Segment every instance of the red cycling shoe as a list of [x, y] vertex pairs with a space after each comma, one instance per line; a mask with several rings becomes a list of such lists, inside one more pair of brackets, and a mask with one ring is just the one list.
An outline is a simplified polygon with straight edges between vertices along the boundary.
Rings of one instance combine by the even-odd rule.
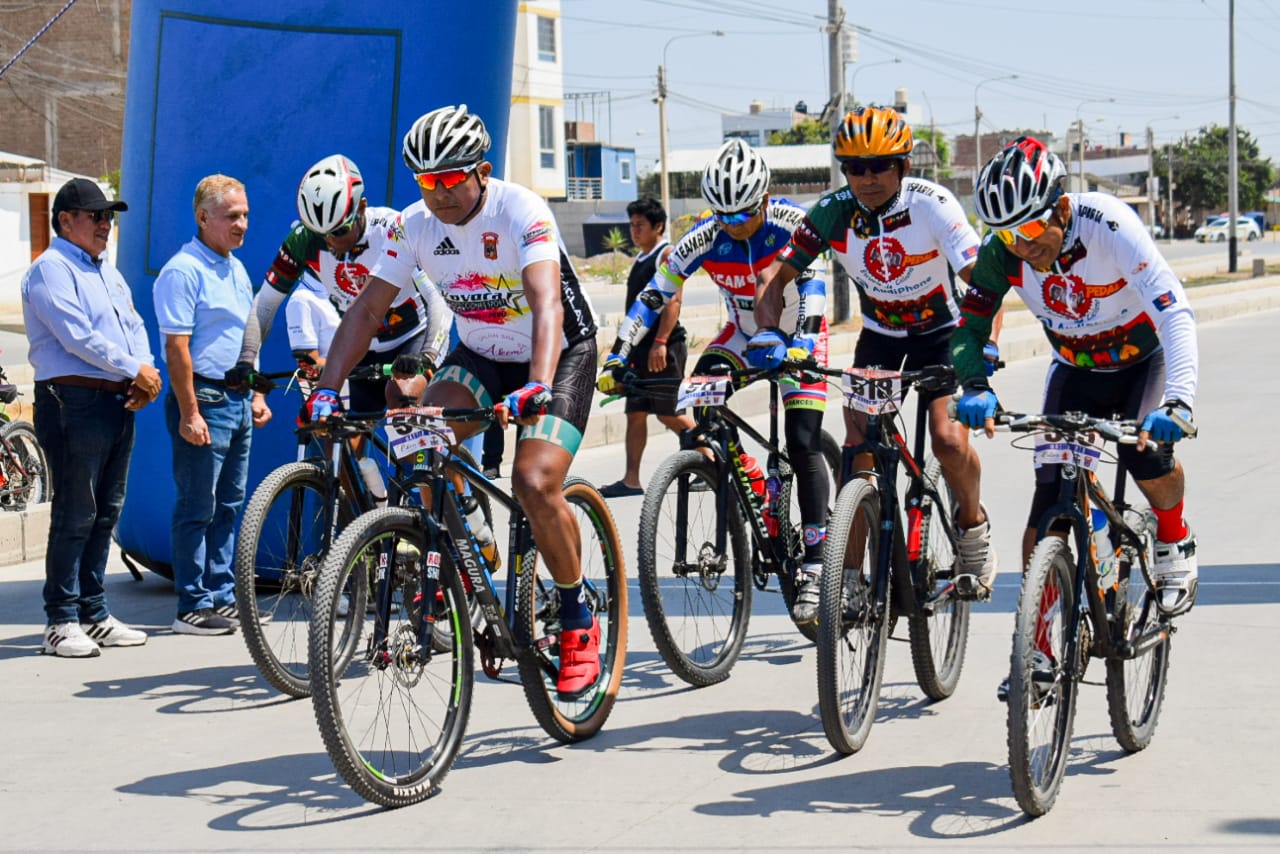
[[556, 690], [562, 699], [576, 699], [592, 687], [600, 677], [600, 624], [593, 616], [591, 628], [563, 630], [560, 634], [560, 666]]

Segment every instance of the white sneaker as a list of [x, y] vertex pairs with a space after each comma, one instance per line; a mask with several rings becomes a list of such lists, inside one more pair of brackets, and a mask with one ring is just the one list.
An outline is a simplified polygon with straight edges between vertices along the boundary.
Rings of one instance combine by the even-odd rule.
[[142, 631], [128, 626], [121, 622], [113, 616], [109, 615], [104, 620], [91, 624], [79, 624], [82, 631], [93, 641], [102, 647], [116, 646], [127, 647], [145, 645], [148, 636]]
[[990, 545], [990, 529], [989, 518], [985, 518], [983, 522], [967, 530], [962, 530], [957, 542], [956, 569], [957, 574], [968, 574], [974, 576], [982, 590], [989, 596], [998, 571], [996, 551]]
[[1196, 556], [1197, 540], [1188, 523], [1186, 536], [1176, 543], [1155, 542], [1153, 574], [1160, 600], [1160, 608], [1170, 615], [1178, 615], [1189, 611], [1194, 604], [1198, 590], [1198, 564]]
[[793, 622], [798, 625], [807, 625], [817, 622], [820, 599], [820, 579], [823, 567], [822, 563], [809, 563], [802, 566], [796, 580], [798, 588], [792, 611]]
[[48, 626], [45, 631], [41, 651], [46, 654], [53, 654], [60, 657], [80, 658], [100, 656], [100, 648], [83, 630], [78, 622], [70, 622]]

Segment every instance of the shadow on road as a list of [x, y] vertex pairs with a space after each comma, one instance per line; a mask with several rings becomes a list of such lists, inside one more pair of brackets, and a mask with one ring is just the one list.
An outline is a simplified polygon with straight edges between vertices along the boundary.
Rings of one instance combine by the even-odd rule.
[[173, 673], [155, 674], [137, 677], [86, 682], [83, 690], [74, 695], [78, 698], [107, 699], [135, 696], [159, 704], [155, 711], [167, 714], [210, 714], [261, 708], [294, 701], [274, 690], [261, 677], [252, 662], [243, 665], [194, 668]]

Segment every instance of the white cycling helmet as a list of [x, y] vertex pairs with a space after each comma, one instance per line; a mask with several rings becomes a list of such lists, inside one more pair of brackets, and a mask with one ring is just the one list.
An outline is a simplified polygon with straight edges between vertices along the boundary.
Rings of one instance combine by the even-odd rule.
[[483, 122], [478, 116], [468, 113], [466, 104], [447, 106], [432, 111], [418, 118], [403, 138], [402, 155], [407, 166], [416, 173], [429, 172], [464, 167], [480, 162], [491, 145], [491, 141]]
[[723, 145], [715, 157], [704, 170], [701, 187], [702, 195], [715, 213], [733, 213], [748, 210], [758, 205], [768, 190], [770, 179], [770, 170], [762, 157], [746, 143], [740, 139], [733, 139]]
[[297, 207], [301, 222], [310, 230], [319, 234], [327, 234], [353, 218], [363, 197], [364, 185], [360, 171], [352, 161], [345, 156], [335, 154], [320, 161], [307, 170], [299, 186], [297, 194]]
[[1008, 229], [1022, 225], [1042, 215], [1061, 194], [1061, 181], [1067, 175], [1062, 161], [1039, 140], [1029, 136], [1022, 136], [1011, 142], [984, 166], [975, 182], [974, 201], [977, 214], [989, 226], [995, 229]]

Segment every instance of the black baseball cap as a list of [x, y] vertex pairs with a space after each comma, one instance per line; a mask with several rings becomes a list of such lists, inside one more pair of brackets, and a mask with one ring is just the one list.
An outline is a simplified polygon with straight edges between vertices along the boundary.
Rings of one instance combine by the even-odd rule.
[[62, 211], [84, 210], [89, 211], [111, 210], [116, 211], [127, 211], [128, 205], [122, 200], [111, 200], [106, 197], [97, 183], [85, 178], [74, 178], [61, 187], [55, 197], [52, 214], [56, 214]]

